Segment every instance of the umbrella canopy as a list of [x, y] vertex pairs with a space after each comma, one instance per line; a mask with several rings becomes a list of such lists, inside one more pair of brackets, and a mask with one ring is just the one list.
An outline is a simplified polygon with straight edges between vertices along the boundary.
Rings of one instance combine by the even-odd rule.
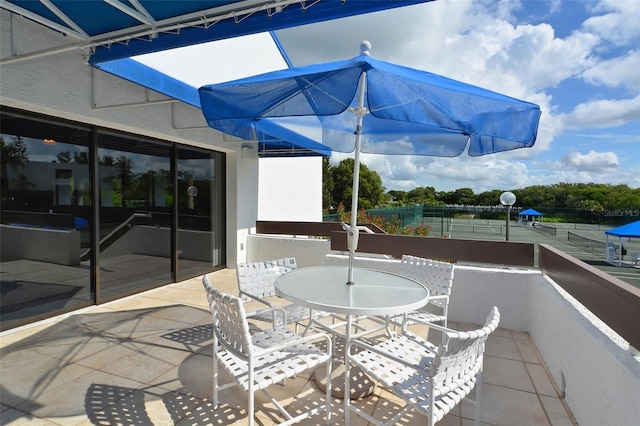
[[[373, 59], [369, 54], [370, 44], [366, 41], [361, 44], [361, 54], [353, 59], [278, 71], [225, 83], [204, 86], [199, 89], [202, 110], [209, 126], [247, 140], [271, 140], [291, 131], [301, 134], [302, 144], [311, 140], [322, 146], [341, 152], [355, 152], [351, 227], [347, 226], [351, 267], [358, 237], [356, 222], [360, 153], [395, 154], [452, 157], [468, 152], [472, 157], [531, 146], [535, 143], [541, 109], [536, 105], [434, 74]], [[349, 284], [352, 277], [350, 269]]]
[[377, 60], [368, 56], [368, 50], [363, 50], [361, 55], [353, 59], [278, 71], [219, 84], [203, 86], [199, 90], [202, 110], [209, 126], [247, 140], [277, 137], [285, 129], [292, 129], [336, 151], [353, 152], [355, 147], [354, 132], [356, 119], [352, 111], [357, 107], [361, 75], [366, 75], [366, 87], [363, 107], [367, 112], [363, 117], [361, 153], [400, 154], [453, 157], [464, 152], [468, 142], [468, 155], [475, 156], [532, 146], [535, 142], [540, 112], [539, 106], [434, 74]]

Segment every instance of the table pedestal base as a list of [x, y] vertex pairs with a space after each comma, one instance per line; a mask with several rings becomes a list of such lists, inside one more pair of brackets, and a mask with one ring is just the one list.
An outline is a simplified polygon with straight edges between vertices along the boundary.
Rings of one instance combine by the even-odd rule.
[[[357, 367], [350, 368], [350, 399], [354, 400], [371, 395], [375, 391], [376, 383], [367, 375]], [[332, 369], [331, 380], [331, 393], [334, 398], [344, 399], [345, 395], [345, 367], [343, 363], [339, 362], [335, 362]], [[315, 372], [315, 382], [322, 392], [326, 392], [327, 377], [325, 368], [317, 368]]]

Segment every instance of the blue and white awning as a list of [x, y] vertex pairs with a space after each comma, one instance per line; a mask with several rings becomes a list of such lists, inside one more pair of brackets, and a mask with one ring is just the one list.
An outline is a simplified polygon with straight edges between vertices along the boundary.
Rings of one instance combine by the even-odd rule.
[[139, 0], [0, 0], [0, 7], [44, 25], [67, 36], [84, 47], [94, 49], [90, 59], [92, 64], [201, 43], [269, 31], [431, 1], [427, 0], [377, 0], [373, 1], [339, 0], [199, 0], [177, 1]]
[[[218, 0], [163, 1], [152, 0], [0, 0], [0, 8], [34, 21], [66, 36], [68, 44], [41, 52], [29, 52], [2, 60], [7, 62], [76, 49], [88, 50], [90, 54], [88, 62], [97, 68], [200, 109], [200, 101], [197, 88], [205, 84], [226, 81], [290, 67], [290, 63], [272, 32], [280, 29], [432, 1], [428, 0]], [[286, 152], [330, 155], [331, 151], [299, 135], [291, 135], [291, 131], [274, 129], [269, 139], [263, 140], [259, 151], [265, 153]], [[199, 46], [205, 47], [216, 61], [216, 66], [211, 66], [196, 56], [192, 68], [200, 67], [200, 73], [206, 75], [206, 81], [200, 81], [175, 72], [178, 67], [173, 66], [192, 51], [197, 51]], [[239, 49], [230, 54], [215, 52], [241, 39], [253, 49], [257, 49], [250, 60], [238, 60]], [[243, 64], [239, 72], [224, 72], [224, 62]], [[241, 52], [251, 56], [251, 51]]]

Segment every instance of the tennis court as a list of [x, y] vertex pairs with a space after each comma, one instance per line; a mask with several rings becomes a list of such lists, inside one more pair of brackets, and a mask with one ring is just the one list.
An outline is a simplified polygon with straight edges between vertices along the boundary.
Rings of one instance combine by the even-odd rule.
[[[631, 253], [640, 253], [640, 239], [623, 238], [623, 244], [627, 251], [627, 255], [621, 260], [628, 266], [614, 266], [607, 262], [606, 237], [604, 231], [616, 227], [608, 225], [597, 225], [573, 223], [542, 223], [546, 227], [519, 226], [517, 222], [511, 222], [509, 226], [509, 240], [512, 241], [548, 244], [560, 250], [634, 286], [640, 288], [640, 268], [631, 266]], [[431, 236], [437, 237], [446, 235], [452, 238], [495, 240], [504, 241], [506, 237], [506, 225], [504, 221], [469, 218], [457, 218], [425, 217], [410, 226], [424, 225], [431, 226]], [[610, 236], [609, 241], [618, 246], [619, 238]]]

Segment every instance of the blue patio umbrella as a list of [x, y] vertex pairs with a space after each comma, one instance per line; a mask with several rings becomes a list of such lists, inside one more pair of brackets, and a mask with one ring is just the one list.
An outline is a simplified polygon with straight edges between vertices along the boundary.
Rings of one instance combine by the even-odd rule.
[[354, 59], [282, 70], [229, 82], [204, 86], [199, 89], [202, 111], [210, 127], [246, 140], [271, 140], [282, 138], [293, 145], [302, 146], [325, 153], [328, 149], [341, 152], [355, 152], [351, 223], [344, 226], [347, 231], [350, 256], [348, 284], [352, 284], [352, 267], [359, 231], [356, 225], [360, 153], [365, 153], [455, 157], [467, 151], [470, 157], [533, 146], [535, 142], [541, 109], [536, 105], [438, 75], [370, 58], [370, 44], [365, 41], [361, 44], [361, 54]]

